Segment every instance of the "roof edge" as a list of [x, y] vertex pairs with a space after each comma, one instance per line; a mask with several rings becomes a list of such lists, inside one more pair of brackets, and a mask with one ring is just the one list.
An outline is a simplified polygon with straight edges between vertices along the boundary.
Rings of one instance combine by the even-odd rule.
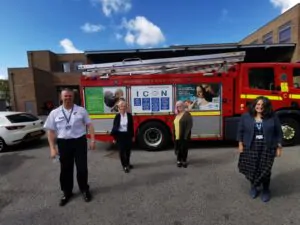
[[172, 46], [164, 48], [135, 49], [131, 49], [109, 50], [104, 50], [96, 51], [98, 50], [90, 51], [85, 51], [84, 53], [85, 55], [106, 54], [130, 53], [139, 53], [152, 52], [171, 51], [175, 51], [196, 50], [203, 50], [230, 49], [251, 48], [260, 48], [281, 47], [295, 47], [297, 43], [290, 43], [280, 44], [282, 43], [264, 44], [233, 44], [232, 43], [227, 45], [226, 44], [204, 45], [192, 45], [176, 46]]

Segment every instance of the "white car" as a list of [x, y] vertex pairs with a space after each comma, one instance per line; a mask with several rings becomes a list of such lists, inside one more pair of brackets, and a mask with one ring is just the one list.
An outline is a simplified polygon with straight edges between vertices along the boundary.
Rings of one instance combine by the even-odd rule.
[[8, 112], [0, 112], [0, 152], [5, 150], [9, 146], [38, 139], [40, 139], [45, 133], [43, 126], [44, 122], [37, 117], [29, 113], [21, 112]]

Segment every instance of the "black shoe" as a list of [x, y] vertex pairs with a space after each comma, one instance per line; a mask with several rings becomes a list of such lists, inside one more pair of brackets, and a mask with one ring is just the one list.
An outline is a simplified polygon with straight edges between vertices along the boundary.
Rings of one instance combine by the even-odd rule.
[[181, 162], [177, 162], [177, 167], [182, 167], [182, 163]]
[[64, 206], [68, 203], [70, 199], [73, 195], [74, 194], [64, 194], [61, 199], [59, 205], [60, 206]]
[[124, 167], [124, 171], [125, 173], [129, 173], [130, 171], [128, 167]]
[[130, 164], [129, 167], [129, 169], [133, 169], [134, 167], [134, 166]]
[[86, 192], [82, 192], [83, 198], [85, 202], [90, 202], [92, 197], [90, 191], [84, 191]]
[[182, 165], [184, 168], [187, 168], [188, 165], [187, 162], [183, 162]]

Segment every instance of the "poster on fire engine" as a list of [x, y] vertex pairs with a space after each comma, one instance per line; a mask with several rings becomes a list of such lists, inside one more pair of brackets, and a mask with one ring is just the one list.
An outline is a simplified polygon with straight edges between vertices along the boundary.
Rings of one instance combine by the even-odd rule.
[[189, 110], [190, 111], [207, 111], [220, 110], [220, 102], [221, 84], [211, 83], [207, 83], [203, 84], [199, 83], [200, 84], [181, 84], [176, 86], [176, 97], [177, 101], [181, 100], [185, 103]]
[[154, 85], [152, 86], [132, 86], [131, 89], [131, 97], [132, 113], [149, 113], [154, 112], [158, 113], [161, 112], [172, 112], [173, 108], [173, 100], [172, 85]]
[[89, 114], [94, 114], [113, 113], [117, 113], [118, 109], [117, 105], [120, 100], [126, 100], [126, 88], [124, 87], [86, 87], [85, 90], [85, 107], [87, 110]]

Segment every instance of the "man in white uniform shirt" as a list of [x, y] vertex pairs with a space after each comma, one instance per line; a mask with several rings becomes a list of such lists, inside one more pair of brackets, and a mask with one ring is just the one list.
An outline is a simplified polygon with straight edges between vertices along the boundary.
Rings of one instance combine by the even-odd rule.
[[[59, 107], [51, 111], [45, 123], [44, 128], [48, 130], [48, 140], [50, 148], [50, 154], [53, 159], [59, 154], [61, 168], [60, 177], [60, 183], [63, 196], [60, 201], [60, 206], [63, 206], [68, 203], [73, 194], [72, 192], [73, 188], [73, 179], [74, 161], [75, 161], [77, 172], [77, 180], [79, 188], [83, 195], [84, 200], [88, 203], [91, 199], [91, 195], [89, 190], [88, 179], [87, 156], [87, 146], [86, 129], [87, 127], [91, 136], [90, 149], [95, 150], [94, 132], [94, 128], [89, 117], [88, 112], [84, 108], [74, 104], [74, 91], [66, 89], [61, 92], [62, 105]], [[57, 142], [58, 149], [55, 147]]]

